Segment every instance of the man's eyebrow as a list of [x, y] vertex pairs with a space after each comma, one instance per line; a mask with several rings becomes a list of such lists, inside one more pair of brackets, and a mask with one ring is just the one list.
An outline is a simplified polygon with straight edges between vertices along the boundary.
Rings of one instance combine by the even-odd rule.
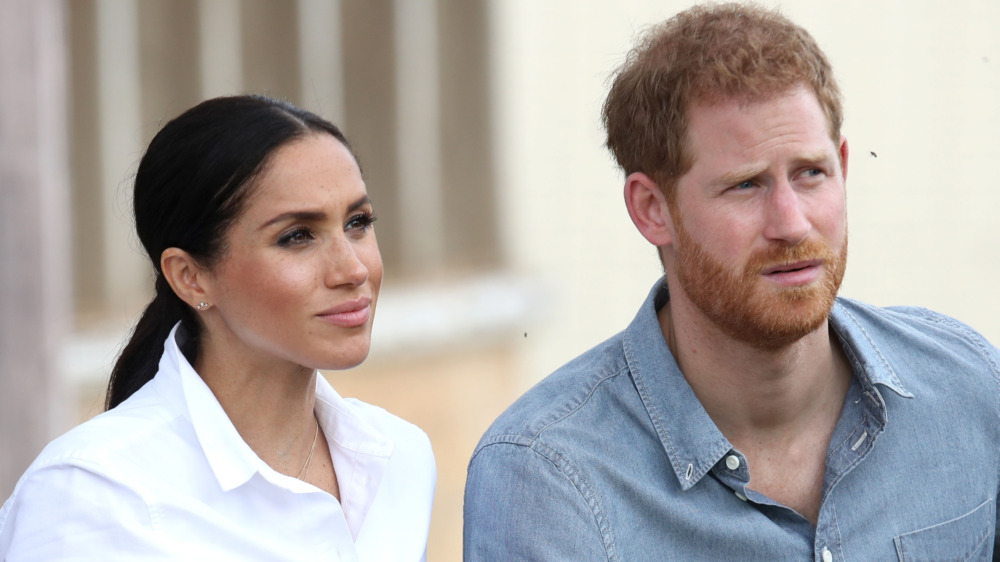
[[832, 155], [825, 151], [818, 151], [814, 153], [806, 153], [794, 160], [797, 165], [807, 164], [821, 164], [830, 161]]
[[[258, 230], [262, 230], [279, 222], [288, 221], [318, 222], [327, 219], [327, 214], [322, 211], [290, 211], [275, 216], [263, 223]], [[349, 212], [353, 212], [362, 207], [371, 204], [371, 200], [369, 196], [365, 195], [350, 204], [347, 210]]]
[[[716, 179], [717, 185], [724, 186], [732, 186], [754, 178], [765, 171], [766, 167], [752, 164], [726, 173]], [[815, 165], [819, 166], [831, 160], [831, 155], [825, 151], [819, 151], [812, 153], [807, 153], [795, 158], [793, 162], [795, 167], [800, 167], [804, 165]]]
[[726, 173], [716, 179], [716, 184], [722, 186], [730, 186], [738, 184], [753, 178], [764, 172], [766, 168], [760, 165], [750, 165]]

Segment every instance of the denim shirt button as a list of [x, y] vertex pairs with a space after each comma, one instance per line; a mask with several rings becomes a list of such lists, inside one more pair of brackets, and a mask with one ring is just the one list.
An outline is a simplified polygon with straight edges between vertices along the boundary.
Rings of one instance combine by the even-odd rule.
[[726, 465], [729, 470], [733, 471], [737, 470], [740, 466], [740, 459], [735, 455], [729, 455], [726, 459]]
[[749, 500], [748, 499], [747, 496], [740, 491], [735, 491], [735, 495], [741, 500], [745, 502]]
[[824, 547], [821, 554], [823, 562], [833, 562], [834, 557], [832, 553], [828, 548]]

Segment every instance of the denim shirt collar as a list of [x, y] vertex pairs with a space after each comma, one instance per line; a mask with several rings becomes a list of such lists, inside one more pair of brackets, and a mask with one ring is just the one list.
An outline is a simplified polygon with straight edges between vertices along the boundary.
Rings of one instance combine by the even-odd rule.
[[[688, 490], [700, 481], [733, 447], [716, 426], [684, 377], [666, 343], [656, 313], [669, 299], [665, 278], [661, 278], [653, 287], [631, 324], [626, 328], [623, 339], [624, 355], [637, 390], [671, 463], [682, 490]], [[885, 357], [855, 318], [838, 301], [831, 312], [830, 324], [840, 340], [858, 381], [865, 390], [875, 390], [875, 385], [885, 386], [901, 396], [912, 398]], [[883, 411], [881, 418], [885, 419], [884, 402], [879, 399]]]
[[909, 392], [900, 380], [890, 363], [861, 323], [842, 303], [838, 297], [831, 312], [829, 322], [834, 332], [840, 339], [843, 350], [851, 364], [854, 374], [865, 388], [880, 385], [887, 387], [902, 397], [913, 398], [913, 394]]

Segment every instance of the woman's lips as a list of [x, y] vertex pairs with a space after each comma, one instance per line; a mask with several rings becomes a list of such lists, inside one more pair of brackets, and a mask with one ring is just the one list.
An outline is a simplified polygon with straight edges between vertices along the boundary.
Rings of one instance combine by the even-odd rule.
[[346, 302], [324, 311], [316, 315], [321, 319], [332, 324], [343, 327], [351, 328], [363, 325], [369, 320], [371, 313], [371, 299], [366, 297]]

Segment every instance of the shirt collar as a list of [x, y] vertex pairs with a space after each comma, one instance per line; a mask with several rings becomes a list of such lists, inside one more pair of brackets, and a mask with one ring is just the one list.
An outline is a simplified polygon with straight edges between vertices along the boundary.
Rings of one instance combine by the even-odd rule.
[[[733, 448], [705, 410], [681, 372], [664, 338], [656, 313], [669, 299], [665, 278], [661, 278], [653, 287], [634, 319], [625, 331], [623, 340], [624, 352], [632, 378], [683, 490], [689, 490]], [[831, 313], [831, 325], [840, 338], [857, 377], [863, 386], [884, 385], [904, 397], [912, 397], [899, 380], [892, 367], [855, 317], [838, 302]]]
[[329, 443], [339, 488], [340, 502], [352, 536], [356, 539], [384, 475], [394, 448], [394, 442], [366, 420], [359, 409], [366, 406], [356, 401], [342, 398], [323, 376], [319, 375], [317, 379], [315, 412]]
[[[175, 400], [182, 401], [200, 445], [221, 489], [228, 491], [243, 485], [258, 473], [271, 482], [297, 492], [316, 492], [315, 488], [299, 480], [281, 475], [264, 463], [241, 437], [211, 390], [190, 364], [181, 350], [189, 336], [178, 322], [167, 338], [157, 377], [162, 394], [173, 395]], [[352, 535], [356, 538], [382, 479], [395, 444], [368, 421], [359, 409], [363, 406], [355, 401], [342, 398], [321, 374], [317, 374], [315, 413], [329, 444], [340, 488], [341, 504]]]
[[838, 336], [856, 377], [860, 377], [863, 386], [883, 385], [904, 398], [912, 398], [913, 394], [909, 392], [900, 380], [892, 365], [872, 338], [869, 332], [858, 318], [848, 307], [844, 306], [844, 299], [838, 298], [831, 312], [830, 321], [833, 330]]
[[683, 490], [687, 490], [696, 484], [732, 447], [710, 418], [681, 372], [665, 341], [657, 316], [657, 311], [668, 299], [665, 279], [661, 279], [652, 289], [631, 324], [626, 328], [623, 339], [624, 353], [635, 385], [666, 452]]
[[271, 470], [243, 440], [211, 390], [191, 365], [181, 350], [189, 336], [179, 322], [171, 332], [165, 343], [163, 357], [157, 377], [167, 377], [178, 382], [188, 415], [200, 446], [221, 488], [226, 491], [239, 487], [264, 468]]

